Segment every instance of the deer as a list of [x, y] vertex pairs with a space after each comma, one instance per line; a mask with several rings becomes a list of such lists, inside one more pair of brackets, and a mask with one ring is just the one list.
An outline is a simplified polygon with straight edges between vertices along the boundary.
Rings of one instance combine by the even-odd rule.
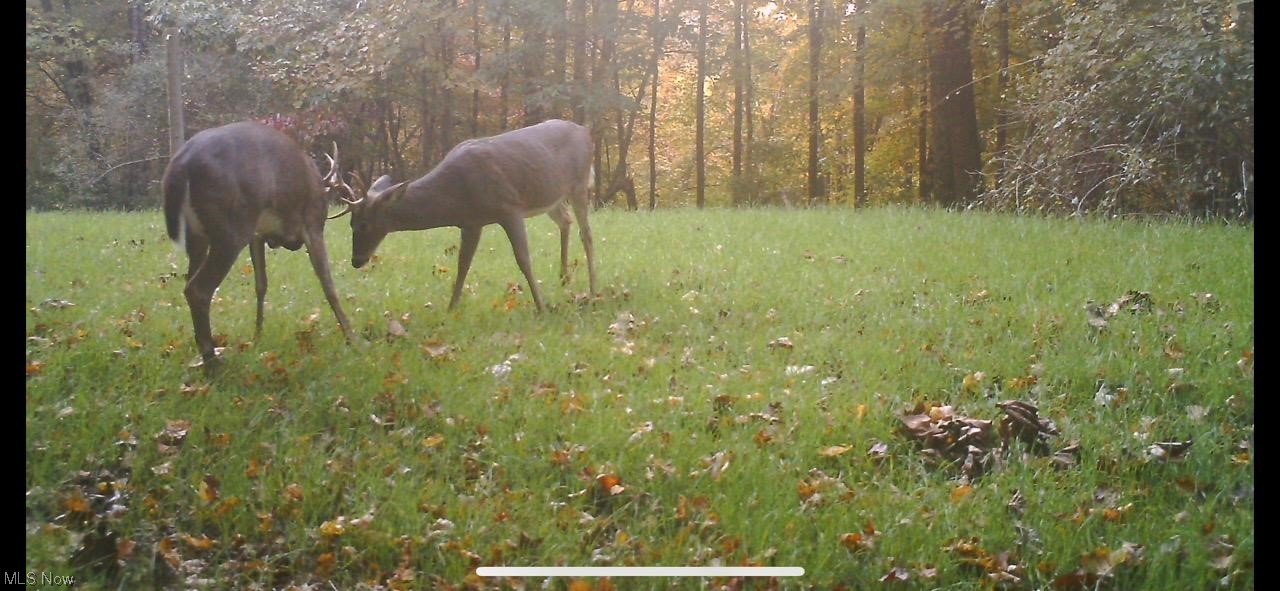
[[288, 135], [267, 125], [247, 120], [195, 133], [173, 156], [162, 178], [167, 235], [188, 255], [187, 280], [184, 291], [194, 326], [195, 340], [202, 360], [196, 363], [212, 370], [218, 360], [209, 322], [212, 297], [245, 247], [249, 247], [254, 272], [257, 301], [255, 340], [261, 336], [267, 287], [265, 248], [283, 247], [294, 252], [305, 245], [314, 270], [348, 343], [355, 339], [332, 279], [323, 234], [328, 205], [327, 193], [334, 188], [338, 170], [336, 142], [329, 175], [322, 179], [314, 160]]
[[[330, 220], [349, 214], [353, 237], [352, 266], [359, 269], [367, 264], [388, 233], [448, 227], [461, 228], [458, 268], [448, 309], [456, 309], [484, 226], [500, 224], [512, 247], [517, 265], [526, 279], [538, 313], [546, 308], [531, 266], [525, 219], [545, 213], [559, 226], [561, 251], [561, 283], [569, 282], [568, 265], [571, 219], [568, 210], [571, 205], [586, 255], [591, 296], [597, 293], [593, 240], [588, 218], [588, 188], [594, 181], [591, 138], [587, 128], [565, 120], [552, 120], [489, 137], [466, 140], [453, 147], [431, 171], [417, 180], [395, 183], [389, 174], [378, 178], [361, 198], [343, 199], [349, 205]], [[353, 198], [359, 192], [343, 183]], [[357, 175], [352, 182], [362, 184]]]

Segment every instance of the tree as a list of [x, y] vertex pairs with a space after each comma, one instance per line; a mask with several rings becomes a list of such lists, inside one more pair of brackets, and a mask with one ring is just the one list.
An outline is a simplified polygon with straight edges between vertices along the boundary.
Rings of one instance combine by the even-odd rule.
[[695, 159], [696, 163], [696, 196], [697, 208], [705, 208], [705, 171], [706, 159], [704, 142], [705, 130], [705, 86], [707, 73], [706, 64], [706, 21], [707, 6], [704, 0], [704, 4], [699, 8], [698, 25], [697, 54], [696, 133]]
[[821, 140], [821, 131], [819, 115], [819, 88], [822, 38], [822, 0], [809, 0], [809, 82], [808, 86], [809, 140], [808, 169], [808, 201], [812, 204], [826, 199], [819, 168], [819, 147]]
[[981, 187], [981, 152], [973, 87], [973, 69], [970, 55], [973, 26], [972, 7], [966, 0], [932, 0], [926, 6], [925, 17], [929, 47], [929, 86], [930, 118], [926, 192], [930, 200], [945, 206], [965, 205], [973, 201]]
[[865, 180], [866, 131], [865, 112], [866, 108], [864, 83], [865, 79], [866, 50], [865, 46], [866, 32], [864, 12], [866, 0], [856, 3], [854, 12], [855, 26], [855, 64], [853, 89], [854, 179], [855, 204], [859, 207], [865, 207], [867, 199]]

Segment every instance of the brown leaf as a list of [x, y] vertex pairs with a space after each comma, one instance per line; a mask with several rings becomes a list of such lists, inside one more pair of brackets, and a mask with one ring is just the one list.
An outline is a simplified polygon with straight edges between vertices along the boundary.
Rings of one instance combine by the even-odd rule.
[[899, 582], [907, 582], [910, 578], [910, 573], [906, 568], [900, 567], [895, 567], [878, 580], [882, 583]]
[[860, 532], [851, 532], [840, 535], [840, 543], [845, 547], [851, 551], [859, 551], [871, 548], [874, 544], [873, 538]]
[[155, 439], [160, 446], [174, 448], [180, 446], [184, 443], [191, 425], [189, 420], [181, 419], [176, 420], [168, 420], [163, 431], [157, 434]]
[[388, 339], [395, 339], [403, 337], [407, 335], [407, 331], [401, 322], [393, 318], [388, 321]]
[[291, 483], [285, 487], [285, 493], [288, 500], [298, 502], [302, 501], [304, 496], [303, 489], [298, 483]]
[[442, 340], [437, 339], [434, 339], [423, 342], [420, 347], [424, 355], [432, 359], [444, 359], [448, 358], [452, 350], [450, 346]]
[[784, 337], [779, 337], [770, 341], [767, 346], [771, 349], [793, 349], [794, 346], [791, 340], [787, 337], [783, 336]]
[[202, 534], [199, 539], [187, 534], [182, 534], [180, 537], [181, 540], [194, 549], [203, 551], [213, 549], [217, 544], [216, 540], [211, 539]]
[[220, 483], [218, 479], [212, 475], [206, 474], [202, 480], [199, 487], [200, 496], [206, 505], [214, 503], [220, 498]]

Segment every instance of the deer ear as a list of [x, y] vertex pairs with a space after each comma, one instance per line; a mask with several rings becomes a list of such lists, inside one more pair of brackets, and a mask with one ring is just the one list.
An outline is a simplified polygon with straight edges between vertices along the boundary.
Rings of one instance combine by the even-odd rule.
[[376, 180], [367, 192], [367, 198], [372, 202], [380, 201], [386, 198], [388, 199], [394, 197], [401, 188], [407, 184], [404, 182], [394, 184], [390, 175], [384, 175]]

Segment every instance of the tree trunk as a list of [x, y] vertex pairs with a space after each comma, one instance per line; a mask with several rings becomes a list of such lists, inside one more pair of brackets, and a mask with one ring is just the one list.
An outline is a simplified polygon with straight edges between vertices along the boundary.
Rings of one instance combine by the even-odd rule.
[[698, 28], [697, 55], [696, 127], [695, 152], [696, 180], [696, 204], [700, 209], [705, 207], [705, 163], [704, 140], [705, 115], [706, 39], [706, 15], [707, 7], [705, 3], [699, 10]]
[[[473, 75], [479, 75], [481, 64], [481, 32], [482, 24], [480, 16], [480, 0], [470, 0], [472, 7], [473, 32], [472, 39], [474, 56], [473, 63], [474, 70]], [[471, 137], [479, 137], [479, 114], [480, 92], [478, 85], [472, 93], [470, 132]]]
[[754, 87], [752, 79], [752, 70], [750, 36], [750, 25], [752, 18], [752, 12], [749, 8], [744, 15], [743, 32], [744, 104], [745, 142], [744, 167], [747, 183], [747, 202], [753, 204], [757, 201], [757, 175], [753, 157], [754, 130], [753, 123]]
[[[920, 82], [918, 140], [917, 169], [918, 174], [917, 197], [918, 202], [923, 203], [927, 202], [928, 197], [927, 150], [928, 146], [929, 94], [928, 72], [926, 67], [922, 72]], [[928, 55], [927, 37], [925, 55]]]
[[865, 180], [866, 131], [865, 112], [865, 65], [866, 59], [865, 36], [866, 30], [863, 12], [865, 1], [860, 2], [854, 15], [857, 20], [855, 38], [855, 60], [853, 101], [854, 131], [854, 184], [855, 206], [864, 207], [868, 204]]
[[656, 154], [656, 120], [659, 90], [659, 62], [662, 54], [663, 36], [660, 12], [660, 0], [654, 0], [653, 5], [652, 35], [653, 41], [653, 52], [650, 64], [650, 73], [652, 84], [649, 114], [648, 151], [649, 167], [649, 210], [655, 210], [657, 201], [656, 193], [657, 181]]
[[179, 28], [170, 28], [166, 33], [167, 73], [167, 80], [169, 104], [169, 139], [171, 156], [176, 154], [185, 141], [184, 103], [181, 83], [183, 76], [183, 55]]
[[509, 110], [508, 101], [510, 81], [510, 50], [511, 40], [510, 7], [509, 1], [504, 1], [502, 6], [503, 36], [503, 63], [504, 63], [499, 92], [500, 98], [500, 131], [506, 131], [508, 127], [508, 114]]
[[523, 53], [525, 57], [523, 95], [525, 110], [522, 126], [529, 126], [539, 123], [547, 119], [546, 110], [539, 99], [534, 97], [546, 79], [545, 62], [547, 27], [546, 18], [542, 13], [546, 8], [545, 3], [531, 4], [527, 7]]
[[134, 48], [134, 52], [132, 57], [133, 63], [138, 63], [142, 57], [146, 55], [148, 51], [148, 43], [150, 28], [146, 21], [146, 6], [140, 1], [135, 0], [129, 4], [129, 19]]
[[733, 204], [737, 205], [741, 203], [743, 145], [743, 119], [744, 101], [743, 58], [742, 54], [743, 22], [745, 18], [745, 0], [736, 0], [734, 4], [735, 8], [734, 20], [733, 65], [734, 88], [733, 99], [733, 118], [732, 177], [731, 187]]
[[452, 132], [454, 127], [453, 106], [453, 91], [451, 77], [454, 50], [452, 41], [453, 29], [448, 17], [456, 12], [457, 0], [450, 0], [450, 9], [447, 16], [438, 20], [438, 33], [440, 40], [440, 61], [443, 81], [440, 85], [441, 101], [440, 130], [440, 148], [438, 153], [441, 159], [453, 146]]
[[[559, 89], [564, 88], [566, 84], [568, 49], [565, 37], [568, 28], [566, 0], [555, 0], [556, 25], [551, 29], [554, 35], [553, 60], [553, 85]], [[563, 117], [565, 112], [565, 100], [562, 93], [558, 93], [550, 113], [556, 118]]]
[[819, 88], [821, 45], [821, 0], [810, 0], [809, 29], [809, 56], [810, 74], [808, 88], [809, 126], [808, 181], [808, 200], [810, 204], [817, 203], [820, 199], [825, 200], [825, 192], [822, 187], [819, 172], [819, 145], [821, 137], [820, 132], [818, 86]]
[[1009, 66], [1010, 50], [1010, 43], [1009, 36], [1010, 28], [1008, 0], [999, 0], [998, 47], [998, 57], [999, 69], [997, 75], [996, 138], [995, 155], [998, 159], [995, 172], [994, 185], [998, 188], [1002, 182], [1005, 153], [1007, 147], [1007, 128], [1009, 124], [1008, 113], [1006, 98], [1008, 79], [1007, 70]]
[[573, 0], [574, 39], [573, 62], [573, 70], [575, 97], [573, 108], [573, 120], [577, 123], [584, 125], [587, 123], [585, 105], [589, 87], [589, 82], [587, 78], [587, 61], [586, 44], [588, 25], [586, 16], [587, 12], [587, 0]]
[[948, 207], [972, 203], [981, 186], [981, 151], [978, 133], [970, 48], [973, 26], [972, 16], [967, 0], [936, 0], [926, 5], [927, 34], [931, 37], [928, 66], [930, 82], [931, 132], [928, 160], [928, 193], [932, 201]]

